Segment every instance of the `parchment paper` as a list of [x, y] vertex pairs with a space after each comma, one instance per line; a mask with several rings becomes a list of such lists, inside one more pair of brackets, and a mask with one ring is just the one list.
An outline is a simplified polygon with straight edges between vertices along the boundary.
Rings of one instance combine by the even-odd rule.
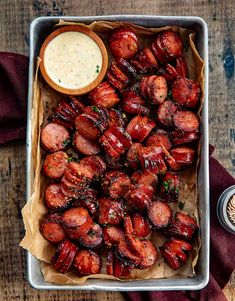
[[[52, 109], [63, 96], [55, 91], [47, 85], [40, 75], [39, 70], [40, 59], [38, 59], [37, 64], [34, 86], [33, 104], [31, 117], [32, 131], [32, 159], [34, 171], [34, 177], [32, 185], [32, 195], [22, 210], [23, 217], [26, 233], [20, 245], [41, 261], [41, 267], [45, 281], [58, 284], [81, 284], [88, 278], [115, 279], [128, 281], [134, 279], [166, 278], [179, 277], [192, 277], [195, 273], [194, 268], [197, 262], [200, 245], [200, 237], [193, 243], [193, 250], [186, 265], [176, 271], [172, 270], [164, 261], [159, 250], [159, 255], [156, 264], [150, 268], [145, 270], [140, 270], [136, 269], [132, 271], [131, 275], [124, 279], [119, 279], [115, 277], [107, 275], [105, 271], [106, 263], [106, 257], [102, 256], [103, 261], [101, 274], [85, 277], [81, 277], [74, 271], [62, 274], [55, 270], [49, 262], [54, 252], [54, 246], [44, 239], [39, 230], [39, 224], [40, 220], [48, 211], [44, 204], [44, 190], [48, 181], [42, 172], [43, 151], [40, 147], [40, 134], [41, 126], [47, 122], [47, 117]], [[98, 33], [107, 45], [107, 34], [114, 28], [123, 25], [131, 26], [139, 36], [141, 45], [150, 45], [156, 33], [165, 30], [172, 30], [179, 33], [184, 43], [184, 55], [187, 61], [189, 78], [196, 80], [200, 83], [202, 90], [202, 94], [200, 106], [198, 112], [200, 117], [204, 96], [203, 90], [204, 62], [200, 57], [194, 45], [195, 33], [190, 30], [174, 26], [170, 26], [159, 28], [146, 28], [139, 26], [122, 22], [116, 22], [100, 21], [87, 25], [71, 22], [64, 22], [62, 19], [57, 26], [72, 25], [79, 25], [86, 26]], [[198, 158], [196, 163], [185, 171], [180, 172], [181, 176], [179, 195], [179, 202], [184, 203], [184, 212], [196, 217], [199, 223], [198, 213], [197, 172], [200, 154]], [[162, 245], [166, 238], [160, 231], [154, 231], [151, 239], [157, 248]], [[173, 211], [180, 210], [177, 204], [171, 204]], [[200, 142], [198, 148], [198, 153], [200, 153]]]

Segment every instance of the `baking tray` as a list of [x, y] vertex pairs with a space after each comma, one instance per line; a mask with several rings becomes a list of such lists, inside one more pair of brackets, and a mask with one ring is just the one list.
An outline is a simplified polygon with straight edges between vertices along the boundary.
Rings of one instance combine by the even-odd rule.
[[191, 278], [165, 279], [156, 279], [125, 281], [120, 281], [97, 279], [88, 279], [83, 285], [57, 285], [45, 282], [40, 269], [40, 262], [28, 252], [27, 257], [28, 280], [33, 288], [45, 290], [93, 290], [116, 291], [178, 290], [196, 290], [201, 289], [207, 285], [209, 278], [209, 189], [208, 146], [208, 33], [207, 26], [204, 20], [198, 17], [190, 16], [165, 16], [143, 15], [109, 15], [107, 16], [84, 16], [62, 17], [39, 17], [32, 22], [30, 28], [30, 51], [29, 74], [29, 80], [27, 130], [27, 179], [26, 196], [28, 201], [31, 195], [33, 179], [32, 154], [31, 126], [30, 122], [33, 94], [33, 85], [36, 59], [43, 41], [53, 29], [53, 26], [60, 20], [88, 23], [95, 21], [105, 20], [110, 21], [125, 21], [148, 27], [160, 27], [168, 25], [175, 25], [192, 29], [197, 32], [196, 41], [196, 46], [200, 55], [205, 62], [205, 77], [204, 84], [205, 92], [201, 126], [202, 140], [201, 161], [198, 180], [199, 196], [199, 209], [200, 223], [201, 247], [198, 262], [196, 268], [196, 276]]

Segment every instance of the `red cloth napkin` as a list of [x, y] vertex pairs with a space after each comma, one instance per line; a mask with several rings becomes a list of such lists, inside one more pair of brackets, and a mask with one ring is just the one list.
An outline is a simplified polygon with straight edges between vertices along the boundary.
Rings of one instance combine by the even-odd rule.
[[218, 161], [211, 157], [209, 162], [210, 166], [210, 215], [211, 219], [210, 246], [210, 279], [208, 284], [204, 289], [197, 291], [168, 291], [170, 292], [163, 291], [159, 292], [155, 291], [151, 292], [133, 292], [123, 293], [124, 297], [129, 301], [226, 301], [227, 299], [223, 293], [222, 290], [228, 282], [232, 272], [235, 268], [235, 236], [224, 229], [220, 224], [217, 218], [216, 211], [216, 207], [219, 196], [225, 189], [232, 185], [235, 185], [235, 180], [223, 167]]
[[26, 108], [28, 88], [28, 57], [18, 54], [8, 53], [4, 52], [0, 52], [0, 144], [10, 141], [18, 139], [25, 139], [26, 125]]

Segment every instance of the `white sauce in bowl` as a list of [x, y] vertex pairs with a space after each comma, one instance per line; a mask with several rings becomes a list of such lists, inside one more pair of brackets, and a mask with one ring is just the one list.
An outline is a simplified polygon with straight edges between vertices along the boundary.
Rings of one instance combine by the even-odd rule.
[[102, 54], [100, 48], [92, 38], [82, 33], [74, 31], [68, 31], [58, 35], [49, 42], [44, 52], [44, 66], [47, 74], [53, 82], [54, 82], [59, 86], [69, 89], [79, 89], [85, 87], [94, 81], [98, 76], [102, 66]]

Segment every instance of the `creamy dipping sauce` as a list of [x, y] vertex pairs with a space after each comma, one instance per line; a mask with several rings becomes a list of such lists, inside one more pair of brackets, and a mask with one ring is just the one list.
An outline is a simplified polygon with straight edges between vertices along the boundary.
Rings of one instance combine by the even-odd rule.
[[88, 85], [96, 79], [100, 72], [102, 65], [102, 54], [100, 48], [93, 39], [82, 33], [73, 31], [69, 31], [60, 34], [50, 41], [45, 50], [43, 59], [44, 61], [44, 66], [47, 74], [51, 79], [54, 82], [59, 86], [69, 89], [79, 89]]

